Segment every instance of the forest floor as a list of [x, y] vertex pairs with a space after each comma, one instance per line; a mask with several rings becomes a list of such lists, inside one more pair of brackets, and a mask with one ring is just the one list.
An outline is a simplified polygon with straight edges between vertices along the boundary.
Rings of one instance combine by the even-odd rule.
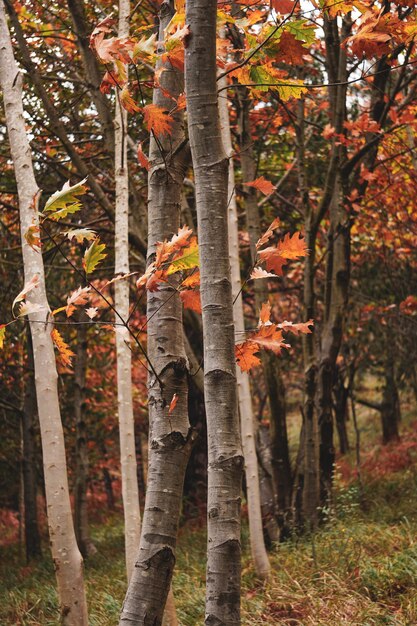
[[[417, 424], [415, 412], [405, 410], [401, 427], [401, 442], [382, 447], [379, 443], [380, 433], [379, 416], [374, 412], [362, 409], [359, 413], [362, 446], [361, 489], [356, 476], [354, 451], [338, 460], [334, 508], [328, 515], [328, 521], [313, 537], [293, 539], [277, 547], [270, 555], [273, 572], [272, 580], [263, 584], [257, 581], [250, 560], [247, 525], [243, 534], [243, 624], [248, 626], [265, 625], [308, 626], [417, 626]], [[43, 559], [27, 567], [23, 562], [16, 544], [1, 549], [0, 558], [0, 624], [6, 626], [57, 625], [57, 601], [52, 564], [46, 546]], [[85, 564], [91, 626], [114, 626], [117, 622], [125, 587], [123, 531], [120, 512], [108, 517], [104, 523], [93, 525], [92, 532], [98, 552]], [[176, 570], [173, 585], [180, 624], [184, 626], [203, 625], [206, 533], [197, 523], [187, 523], [181, 529]], [[351, 422], [349, 426], [350, 441], [355, 444]]]

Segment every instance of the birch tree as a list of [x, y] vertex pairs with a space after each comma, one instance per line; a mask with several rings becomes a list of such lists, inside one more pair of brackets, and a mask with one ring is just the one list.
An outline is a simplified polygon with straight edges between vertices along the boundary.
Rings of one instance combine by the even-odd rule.
[[[142, 534], [135, 566], [123, 607], [120, 624], [161, 625], [175, 562], [175, 551], [185, 472], [193, 438], [188, 418], [188, 363], [184, 347], [182, 313], [182, 303], [176, 287], [174, 274], [169, 283], [163, 283], [157, 291], [147, 291], [147, 313], [148, 357], [153, 367], [148, 379], [149, 430], [149, 453], [148, 476]], [[183, 111], [177, 111], [173, 116], [172, 131], [169, 135], [151, 136], [149, 153], [148, 198], [148, 266], [154, 261], [157, 243], [170, 238], [178, 232], [181, 203], [182, 184], [189, 159], [188, 145], [184, 138]], [[165, 110], [173, 109], [173, 99], [166, 94], [178, 97], [183, 88], [183, 75], [168, 62], [164, 64], [158, 61], [157, 68], [165, 67], [159, 78], [162, 89], [154, 89], [153, 104]], [[174, 12], [174, 2], [169, 0], [161, 4], [159, 33], [158, 54], [163, 52], [164, 32]], [[171, 608], [165, 622], [175, 624]], [[175, 394], [177, 399], [175, 408], [170, 412], [170, 406]]]
[[[31, 226], [38, 226], [37, 200], [39, 191], [34, 174], [30, 147], [26, 133], [22, 99], [22, 77], [15, 61], [3, 1], [0, 5], [0, 82], [3, 92], [6, 121], [18, 192], [25, 284], [34, 279], [38, 286], [27, 295], [26, 301], [34, 313], [28, 315], [33, 346], [36, 391], [42, 442], [49, 533], [58, 587], [62, 622], [66, 626], [87, 626], [87, 607], [83, 582], [83, 561], [76, 542], [71, 510], [68, 485], [64, 439], [60, 413], [57, 383], [57, 373], [49, 317], [50, 312], [46, 292], [42, 255], [28, 244], [25, 235]], [[45, 323], [34, 323], [34, 316], [38, 320], [43, 319]]]
[[[270, 573], [270, 565], [265, 546], [262, 523], [259, 475], [255, 441], [254, 422], [249, 376], [247, 372], [243, 372], [240, 368], [236, 368], [241, 435], [245, 467], [251, 550], [254, 565], [257, 575], [266, 579]], [[219, 109], [223, 146], [229, 160], [228, 193], [228, 216], [229, 252], [231, 271], [235, 338], [237, 342], [241, 341], [245, 331], [240, 272], [238, 232], [238, 225], [233, 158], [233, 154], [227, 96], [227, 83], [224, 77], [218, 84], [221, 89], [225, 88], [219, 95]]]
[[[129, 332], [127, 326], [116, 326], [117, 379], [117, 388], [122, 486], [125, 532], [125, 550], [127, 577], [130, 581], [134, 560], [139, 544], [141, 525], [138, 484], [132, 392], [131, 365], [131, 352], [129, 342]], [[120, 99], [117, 93], [115, 121], [115, 184], [116, 188], [115, 233], [115, 274], [129, 274], [128, 218], [129, 214], [129, 189], [127, 159], [127, 111], [121, 106]], [[115, 308], [124, 320], [129, 320], [129, 283], [125, 279], [115, 282]], [[119, 0], [119, 37], [127, 37], [129, 33], [129, 22], [130, 4], [129, 0]]]
[[241, 449], [237, 405], [232, 292], [228, 244], [227, 194], [228, 190], [228, 161], [223, 148], [219, 121], [216, 76], [216, 17], [217, 3], [213, 0], [197, 0], [186, 4], [186, 21], [190, 31], [188, 46], [185, 51], [185, 74], [189, 137], [194, 169], [199, 242], [204, 352], [204, 382], [208, 437], [208, 537], [206, 605], [205, 624], [240, 624], [240, 497], [243, 460]]

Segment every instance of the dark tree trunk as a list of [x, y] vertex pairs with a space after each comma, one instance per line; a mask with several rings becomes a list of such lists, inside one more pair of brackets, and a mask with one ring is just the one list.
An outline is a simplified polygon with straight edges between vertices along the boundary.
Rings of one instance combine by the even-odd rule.
[[[77, 326], [77, 338], [76, 359], [74, 369], [74, 410], [76, 434], [76, 456], [74, 512], [74, 524], [77, 541], [81, 553], [84, 559], [97, 551], [89, 535], [87, 500], [88, 474], [88, 461], [87, 430], [85, 418], [85, 388], [87, 357], [87, 326], [83, 323]], [[81, 317], [81, 321], [85, 321], [87, 315]]]
[[265, 539], [268, 547], [270, 547], [275, 543], [279, 542], [280, 538], [280, 529], [277, 522], [276, 515], [277, 506], [275, 490], [274, 489], [271, 448], [270, 430], [268, 425], [264, 424], [260, 424], [258, 428], [256, 444], [259, 467], [259, 478], [261, 498], [261, 509]]
[[28, 562], [33, 558], [41, 555], [41, 543], [37, 515], [37, 489], [35, 451], [35, 419], [37, 415], [37, 409], [36, 392], [34, 380], [34, 368], [32, 342], [29, 330], [27, 333], [27, 350], [28, 358], [27, 360], [28, 372], [26, 379], [23, 409], [21, 416], [22, 423], [23, 461], [24, 518], [26, 557]]
[[381, 418], [383, 441], [384, 444], [400, 439], [398, 427], [401, 417], [399, 396], [395, 378], [394, 368], [394, 364], [391, 356], [388, 356], [385, 373], [385, 382], [381, 407]]
[[350, 449], [347, 428], [347, 424], [349, 413], [348, 408], [349, 388], [346, 388], [338, 368], [337, 371], [336, 381], [333, 389], [335, 421], [339, 439], [339, 448], [342, 455], [346, 454]]

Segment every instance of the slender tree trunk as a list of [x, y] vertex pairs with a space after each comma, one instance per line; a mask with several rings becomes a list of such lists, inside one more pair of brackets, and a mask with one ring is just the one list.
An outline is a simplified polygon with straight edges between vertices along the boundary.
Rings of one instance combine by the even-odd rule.
[[[134, 566], [134, 561], [139, 545], [141, 526], [135, 440], [135, 431], [132, 396], [131, 354], [128, 329], [119, 325], [116, 330], [117, 376], [117, 387], [122, 489], [125, 531], [125, 553], [127, 577], [129, 582]], [[129, 274], [128, 218], [129, 214], [129, 191], [127, 153], [127, 112], [120, 104], [120, 100], [117, 93], [116, 104], [115, 131], [115, 174], [116, 196], [115, 245], [115, 274]], [[115, 307], [123, 319], [127, 320], [129, 316], [129, 283], [126, 279], [115, 282]], [[119, 37], [127, 37], [129, 33], [130, 0], [119, 0], [119, 18], [118, 33]]]
[[78, 548], [75, 536], [70, 503], [66, 465], [65, 446], [59, 406], [55, 357], [51, 333], [51, 325], [48, 321], [49, 309], [46, 293], [42, 255], [31, 248], [24, 237], [30, 226], [38, 224], [37, 204], [36, 199], [39, 190], [35, 180], [29, 143], [26, 133], [22, 101], [22, 78], [14, 57], [4, 6], [2, 1], [0, 7], [0, 83], [2, 87], [7, 126], [18, 191], [21, 226], [21, 235], [25, 281], [29, 282], [37, 274], [39, 281], [38, 287], [29, 294], [27, 300], [42, 307], [44, 313], [36, 312], [37, 321], [43, 314], [46, 324], [33, 323], [33, 315], [29, 316], [33, 347], [36, 391], [42, 441], [48, 520], [52, 554], [55, 566], [62, 621], [67, 626], [87, 626], [87, 608], [83, 582], [82, 557]]
[[398, 390], [396, 383], [394, 369], [394, 364], [392, 355], [388, 353], [385, 368], [385, 381], [382, 402], [380, 406], [381, 421], [382, 427], [383, 443], [385, 444], [400, 439], [398, 427], [400, 420], [400, 406]]
[[197, 213], [200, 257], [201, 290], [204, 349], [204, 381], [208, 436], [208, 550], [205, 624], [210, 625], [240, 625], [240, 578], [241, 572], [240, 511], [241, 480], [243, 465], [237, 408], [232, 291], [228, 247], [228, 162], [223, 149], [218, 112], [216, 73], [216, 20], [217, 4], [215, 0], [196, 0], [186, 4], [186, 21], [190, 30], [189, 44], [185, 51], [185, 69], [189, 135], [195, 175]]
[[[247, 372], [242, 372], [238, 366], [236, 372], [242, 444], [245, 463], [245, 471], [248, 507], [250, 538], [252, 556], [256, 573], [260, 578], [267, 578], [270, 573], [270, 565], [265, 546], [262, 525], [258, 464], [256, 449], [254, 428], [255, 424], [253, 412], [249, 376]], [[245, 332], [245, 328], [241, 287], [238, 232], [238, 222], [236, 201], [233, 156], [227, 96], [227, 90], [223, 90], [219, 98], [219, 112], [223, 146], [229, 159], [228, 196], [228, 216], [229, 254], [231, 270], [233, 305], [233, 313], [236, 343], [241, 341]], [[219, 87], [227, 87], [227, 81], [223, 79], [219, 82]]]
[[[87, 360], [87, 327], [84, 323], [77, 326], [77, 337], [76, 360], [74, 368], [74, 411], [76, 430], [76, 459], [75, 482], [74, 515], [75, 534], [81, 554], [85, 558], [95, 553], [96, 549], [91, 539], [89, 531], [88, 518], [87, 488], [88, 484], [88, 460], [87, 431], [85, 419], [85, 387]], [[81, 321], [88, 319], [87, 315], [81, 315]]]
[[[175, 552], [185, 472], [194, 436], [188, 421], [188, 368], [183, 339], [182, 303], [174, 285], [162, 284], [159, 290], [147, 293], [147, 310], [148, 356], [158, 377], [150, 371], [148, 381], [149, 429], [149, 455], [148, 476], [142, 534], [135, 566], [123, 607], [120, 624], [155, 626], [161, 625], [175, 562]], [[157, 141], [152, 136], [150, 146], [150, 167], [148, 181], [148, 263], [154, 261], [157, 243], [170, 238], [178, 231], [181, 202], [182, 185], [189, 156], [184, 137], [183, 113], [179, 111], [175, 115], [171, 136], [161, 136]], [[174, 102], [163, 94], [167, 91], [175, 97], [182, 91], [183, 78], [178, 70], [167, 64], [159, 80], [165, 91], [155, 89], [153, 103], [169, 110]], [[160, 11], [160, 32], [159, 52], [163, 52], [164, 31], [174, 13], [173, 2], [169, 0], [162, 3]], [[175, 393], [178, 398], [174, 412], [168, 417], [169, 405]]]
[[274, 543], [278, 543], [280, 539], [280, 530], [276, 518], [276, 495], [274, 490], [271, 451], [271, 443], [268, 425], [261, 424], [258, 426], [256, 447], [259, 464], [261, 510], [264, 529], [264, 533], [268, 542], [268, 547]]
[[41, 542], [38, 524], [37, 513], [37, 489], [35, 456], [34, 423], [37, 415], [36, 398], [36, 392], [34, 376], [33, 347], [28, 326], [27, 339], [27, 352], [28, 356], [27, 361], [28, 373], [26, 378], [22, 416], [23, 487], [24, 497], [24, 518], [26, 557], [28, 562], [33, 558], [41, 555]]

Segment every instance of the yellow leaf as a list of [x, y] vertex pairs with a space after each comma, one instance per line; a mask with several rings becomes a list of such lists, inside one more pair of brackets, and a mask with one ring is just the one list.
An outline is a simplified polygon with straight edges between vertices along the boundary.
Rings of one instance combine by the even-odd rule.
[[99, 244], [99, 238], [97, 237], [86, 251], [84, 255], [83, 262], [83, 267], [86, 273], [89, 274], [94, 271], [96, 267], [107, 255], [103, 253], [105, 248], [105, 244]]

